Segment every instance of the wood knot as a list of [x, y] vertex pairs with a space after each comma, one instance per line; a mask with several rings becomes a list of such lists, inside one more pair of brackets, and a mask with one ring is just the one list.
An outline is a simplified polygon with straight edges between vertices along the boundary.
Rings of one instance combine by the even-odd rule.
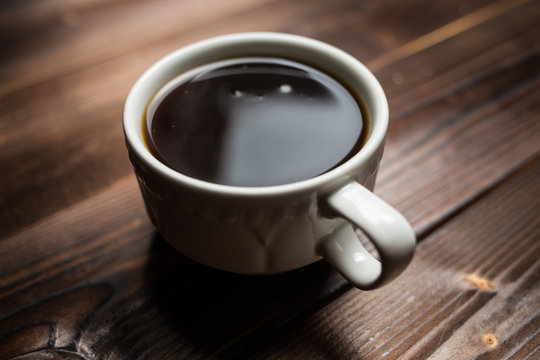
[[494, 285], [488, 280], [473, 273], [466, 276], [465, 279], [466, 280], [476, 287], [483, 291], [490, 291], [494, 289]]
[[488, 348], [492, 348], [496, 346], [498, 343], [497, 339], [494, 334], [490, 333], [489, 333], [482, 335], [482, 340], [484, 343]]

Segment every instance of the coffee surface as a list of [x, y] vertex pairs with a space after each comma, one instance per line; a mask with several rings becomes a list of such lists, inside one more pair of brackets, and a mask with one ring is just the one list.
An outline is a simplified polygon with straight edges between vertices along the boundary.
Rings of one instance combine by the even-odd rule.
[[188, 176], [209, 182], [228, 185], [253, 187], [286, 184], [311, 178], [331, 170], [358, 152], [364, 140], [364, 118], [361, 106], [345, 87], [328, 75], [306, 65], [278, 58], [237, 58], [211, 63], [191, 70], [170, 81], [154, 97], [148, 105], [145, 127], [147, 145], [154, 156], [169, 167]]

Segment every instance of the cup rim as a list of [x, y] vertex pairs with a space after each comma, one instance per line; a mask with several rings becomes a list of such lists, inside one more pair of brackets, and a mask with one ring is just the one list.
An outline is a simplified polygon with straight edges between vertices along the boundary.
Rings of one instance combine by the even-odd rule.
[[[297, 35], [274, 32], [249, 32], [223, 35], [196, 42], [176, 50], [157, 61], [140, 76], [128, 94], [123, 111], [123, 128], [127, 146], [144, 165], [168, 179], [188, 187], [192, 190], [220, 195], [254, 197], [283, 195], [306, 192], [324, 188], [330, 184], [352, 181], [357, 169], [375, 156], [379, 148], [383, 144], [388, 124], [388, 106], [385, 94], [380, 84], [373, 74], [358, 60], [342, 50], [321, 41]], [[193, 178], [170, 168], [155, 158], [144, 144], [142, 133], [142, 118], [140, 96], [150, 84], [163, 74], [165, 68], [173, 67], [187, 57], [221, 48], [240, 46], [247, 47], [251, 45], [258, 45], [267, 49], [270, 55], [272, 49], [289, 47], [320, 56], [323, 62], [331, 59], [334, 65], [343, 67], [363, 82], [366, 93], [361, 94], [369, 113], [370, 131], [363, 147], [352, 157], [342, 164], [331, 170], [317, 176], [305, 180], [279, 185], [254, 187], [223, 185]], [[168, 81], [166, 80], [158, 87], [152, 91], [152, 95]], [[309, 64], [309, 54], [304, 61]], [[151, 96], [145, 99], [147, 104], [150, 100]], [[302, 63], [302, 59], [293, 59]]]

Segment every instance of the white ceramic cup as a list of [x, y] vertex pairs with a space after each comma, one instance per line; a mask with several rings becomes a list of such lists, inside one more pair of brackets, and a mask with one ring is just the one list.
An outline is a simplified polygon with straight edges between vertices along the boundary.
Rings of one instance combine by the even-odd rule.
[[[130, 92], [125, 105], [123, 123], [127, 146], [150, 218], [161, 234], [174, 248], [195, 261], [226, 271], [247, 274], [272, 274], [299, 268], [324, 258], [353, 285], [362, 289], [370, 289], [383, 285], [401, 273], [412, 258], [416, 243], [414, 232], [409, 224], [399, 212], [372, 193], [379, 162], [382, 156], [388, 122], [388, 105], [382, 88], [370, 71], [353, 57], [330, 45], [305, 37], [276, 33], [241, 33], [212, 38], [182, 48], [159, 60], [140, 77]], [[214, 184], [186, 176], [164, 165], [150, 153], [143, 140], [142, 125], [146, 107], [153, 95], [167, 82], [187, 70], [217, 60], [246, 56], [265, 56], [286, 58], [315, 67], [344, 83], [361, 97], [369, 114], [370, 130], [366, 143], [357, 154], [337, 168], [310, 179], [283, 185], [263, 187], [240, 187]], [[381, 262], [371, 256], [361, 244], [352, 227], [359, 227], [377, 248]]]

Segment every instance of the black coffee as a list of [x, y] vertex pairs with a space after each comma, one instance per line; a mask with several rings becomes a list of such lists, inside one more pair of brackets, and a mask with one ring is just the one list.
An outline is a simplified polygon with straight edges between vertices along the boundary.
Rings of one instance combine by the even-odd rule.
[[285, 184], [311, 178], [326, 172], [344, 162], [358, 152], [364, 141], [365, 131], [363, 111], [359, 103], [343, 85], [327, 75], [311, 67], [291, 61], [277, 58], [240, 58], [216, 62], [196, 68], [175, 78], [156, 94], [149, 104], [145, 121], [146, 142], [153, 155], [172, 169], [191, 177], [219, 184], [254, 187]]

